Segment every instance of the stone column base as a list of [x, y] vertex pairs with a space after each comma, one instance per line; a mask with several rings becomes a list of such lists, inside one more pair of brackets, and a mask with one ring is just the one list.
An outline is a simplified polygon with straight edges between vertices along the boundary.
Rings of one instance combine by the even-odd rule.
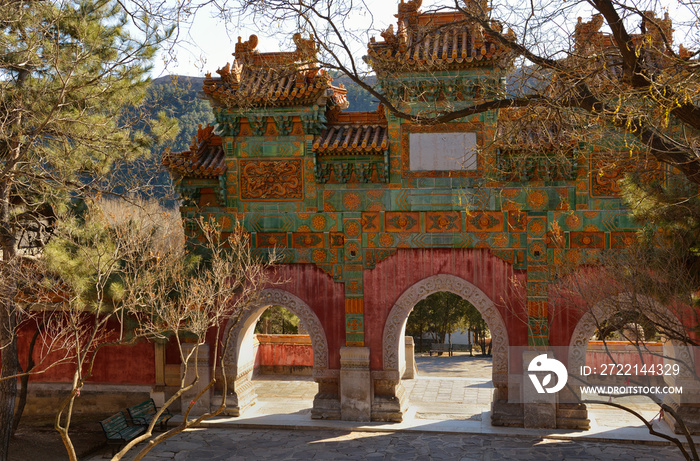
[[257, 400], [257, 396], [253, 382], [252, 383], [253, 364], [251, 363], [234, 378], [233, 376], [227, 376], [229, 392], [226, 397], [226, 408], [223, 412], [224, 415], [237, 417], [256, 404]]
[[341, 364], [340, 377], [340, 397], [341, 419], [351, 421], [370, 421], [371, 417], [371, 388], [369, 362], [369, 348], [365, 347], [342, 347], [340, 350], [340, 360]]
[[[557, 395], [554, 393], [539, 393], [536, 388], [532, 380], [523, 378], [521, 388], [522, 392], [523, 410], [523, 427], [528, 428], [534, 428], [553, 429], [557, 427], [557, 417], [556, 413], [557, 405]], [[545, 355], [545, 359], [552, 357], [552, 353], [548, 352], [544, 354], [540, 351], [528, 350], [523, 352], [522, 359], [523, 367], [530, 363], [537, 357], [541, 355]], [[528, 372], [528, 378], [536, 377], [541, 383], [543, 378], [549, 372], [543, 371], [536, 371], [532, 372]]]
[[559, 429], [571, 429], [590, 430], [590, 420], [588, 419], [587, 408], [585, 404], [567, 403], [558, 403], [556, 411], [556, 427]]
[[403, 416], [406, 412], [408, 408], [408, 400], [407, 393], [399, 378], [399, 373], [390, 371], [372, 371], [373, 392], [371, 421], [394, 422], [403, 422]]
[[311, 419], [322, 419], [341, 420], [341, 409], [339, 389], [339, 375], [338, 370], [326, 370], [323, 372], [315, 372], [315, 380], [318, 384], [318, 392], [314, 398], [311, 414]]
[[493, 426], [514, 427], [523, 427], [524, 423], [523, 405], [520, 403], [510, 403], [506, 400], [493, 400], [491, 407], [491, 423]]
[[[679, 404], [673, 401], [667, 396], [665, 403], [675, 411], [691, 435], [700, 435], [700, 405], [690, 404]], [[682, 434], [683, 432], [682, 427], [676, 419], [668, 412], [664, 412], [664, 419], [672, 430], [677, 434]]]

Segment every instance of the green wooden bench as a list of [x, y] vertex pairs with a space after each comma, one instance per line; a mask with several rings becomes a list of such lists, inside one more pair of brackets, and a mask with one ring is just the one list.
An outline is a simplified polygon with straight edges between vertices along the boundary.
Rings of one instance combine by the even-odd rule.
[[[134, 423], [143, 426], [148, 426], [158, 411], [153, 399], [148, 399], [148, 400], [127, 408], [129, 415]], [[165, 430], [169, 419], [173, 416], [167, 408], [166, 408], [156, 421], [156, 425], [160, 425], [161, 430]]]
[[452, 353], [457, 352], [469, 352], [471, 356], [472, 354], [473, 356], [472, 348], [472, 344], [452, 344]]
[[123, 411], [115, 414], [104, 420], [100, 421], [101, 426], [107, 439], [107, 443], [112, 447], [112, 456], [116, 453], [117, 449], [145, 432], [147, 428], [137, 425], [129, 425]]
[[449, 356], [452, 356], [452, 351], [451, 344], [439, 343], [434, 343], [430, 345], [429, 356], [432, 356], [432, 353], [435, 352], [439, 355], [439, 353], [447, 352]]

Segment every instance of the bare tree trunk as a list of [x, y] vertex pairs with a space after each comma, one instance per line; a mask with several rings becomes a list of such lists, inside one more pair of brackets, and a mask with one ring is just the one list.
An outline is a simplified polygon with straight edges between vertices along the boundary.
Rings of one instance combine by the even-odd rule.
[[[17, 394], [17, 380], [13, 378], [2, 379], [6, 377], [16, 375], [20, 369], [18, 361], [16, 332], [17, 322], [17, 315], [14, 302], [17, 288], [12, 276], [10, 266], [14, 264], [16, 257], [14, 237], [11, 224], [9, 211], [10, 203], [10, 190], [8, 182], [0, 183], [0, 247], [4, 253], [0, 265], [0, 327], [0, 421], [8, 422], [13, 420], [15, 408], [15, 401]], [[0, 427], [0, 461], [7, 461], [9, 454], [9, 446], [12, 433], [12, 425], [4, 422]]]

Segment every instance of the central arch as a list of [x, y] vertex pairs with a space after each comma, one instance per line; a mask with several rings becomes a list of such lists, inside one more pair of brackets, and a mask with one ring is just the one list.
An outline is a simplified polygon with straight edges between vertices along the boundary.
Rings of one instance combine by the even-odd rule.
[[[255, 358], [252, 353], [255, 324], [267, 308], [274, 305], [283, 306], [298, 317], [311, 338], [313, 358], [313, 378], [319, 383], [333, 377], [333, 371], [329, 369], [329, 358], [328, 343], [324, 329], [319, 319], [308, 304], [293, 294], [284, 290], [271, 288], [263, 290], [258, 300], [246, 308], [235, 321], [228, 322], [225, 335], [230, 335], [229, 345], [225, 353], [225, 370], [227, 382], [231, 383], [230, 403], [227, 413], [236, 417], [255, 404], [256, 396], [252, 380]], [[326, 391], [323, 396], [317, 395], [314, 401], [313, 417], [324, 418], [334, 417], [335, 396], [329, 396]]]
[[401, 382], [403, 356], [401, 349], [404, 345], [405, 329], [409, 315], [417, 303], [434, 293], [447, 291], [458, 295], [473, 305], [479, 312], [491, 331], [493, 360], [492, 381], [496, 391], [495, 399], [507, 398], [508, 379], [509, 363], [508, 353], [509, 340], [504, 320], [493, 302], [481, 289], [460, 277], [448, 274], [440, 274], [428, 277], [414, 284], [401, 294], [389, 312], [383, 331], [382, 348], [383, 370], [382, 380], [375, 380], [375, 398], [373, 404], [373, 419], [380, 420], [400, 421], [406, 409], [406, 396]]
[[383, 336], [383, 366], [386, 371], [400, 371], [400, 351], [409, 314], [417, 303], [434, 293], [447, 291], [458, 295], [470, 303], [477, 309], [488, 326], [492, 336], [493, 372], [492, 378], [494, 385], [499, 384], [508, 385], [508, 339], [506, 327], [502, 317], [495, 305], [485, 293], [473, 284], [457, 276], [446, 274], [439, 274], [423, 279], [406, 290], [397, 300], [391, 310], [385, 324]]

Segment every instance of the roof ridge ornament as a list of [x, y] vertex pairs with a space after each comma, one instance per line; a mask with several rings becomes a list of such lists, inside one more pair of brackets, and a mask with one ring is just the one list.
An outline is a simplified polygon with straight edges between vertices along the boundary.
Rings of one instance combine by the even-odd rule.
[[296, 58], [303, 61], [314, 62], [316, 61], [316, 56], [318, 49], [318, 47], [315, 41], [310, 34], [309, 39], [304, 39], [301, 33], [298, 32], [293, 35], [293, 41], [296, 46]]
[[255, 34], [251, 34], [249, 38], [246, 42], [242, 42], [242, 38], [239, 36], [238, 41], [235, 46], [235, 51], [232, 55], [237, 59], [244, 59], [245, 56], [258, 51], [254, 49], [257, 47], [259, 40]]

